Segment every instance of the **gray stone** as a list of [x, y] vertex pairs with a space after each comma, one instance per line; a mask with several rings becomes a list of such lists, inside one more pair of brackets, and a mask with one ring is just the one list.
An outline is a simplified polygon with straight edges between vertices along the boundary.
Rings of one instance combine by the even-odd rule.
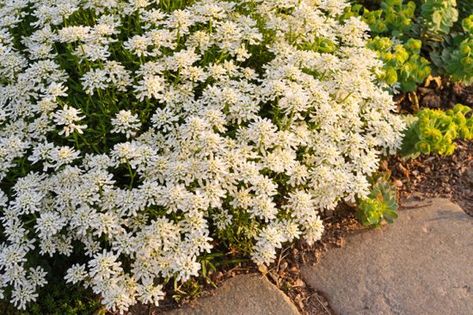
[[165, 314], [182, 315], [196, 314], [209, 315], [299, 315], [299, 313], [296, 307], [285, 294], [272, 284], [263, 276], [259, 274], [253, 274], [249, 275], [240, 275], [228, 280], [224, 282], [222, 286], [215, 290], [212, 296], [204, 297], [196, 300], [189, 306], [174, 310]]
[[364, 231], [348, 238], [344, 248], [330, 250], [317, 265], [303, 268], [303, 276], [309, 285], [322, 292], [327, 296], [331, 306], [338, 314], [367, 314], [450, 315], [473, 314], [473, 218], [467, 215], [456, 205], [445, 199], [434, 199], [431, 205], [418, 208], [414, 206], [426, 202], [408, 203], [406, 208], [400, 210], [400, 217], [395, 223], [376, 230]]

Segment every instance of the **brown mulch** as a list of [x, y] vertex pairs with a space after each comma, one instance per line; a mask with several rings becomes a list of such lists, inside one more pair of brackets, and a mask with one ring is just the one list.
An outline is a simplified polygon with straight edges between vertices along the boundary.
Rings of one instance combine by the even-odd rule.
[[[401, 200], [415, 192], [420, 193], [426, 198], [433, 197], [444, 197], [458, 203], [468, 214], [473, 215], [473, 142], [460, 141], [454, 154], [448, 157], [432, 156], [422, 157], [412, 160], [403, 160], [399, 158], [391, 158], [386, 169], [391, 171], [393, 180], [399, 188]], [[429, 77], [423, 87], [419, 87], [415, 94], [398, 96], [396, 100], [402, 113], [414, 113], [421, 108], [448, 109], [459, 103], [473, 108], [473, 85], [467, 86], [457, 83], [453, 83], [437, 77]]]
[[437, 77], [430, 77], [426, 80], [425, 84], [417, 89], [416, 93], [403, 94], [395, 96], [395, 101], [398, 103], [401, 113], [414, 113], [423, 108], [440, 109], [449, 109], [459, 103], [468, 106], [473, 107], [473, 85], [467, 86], [457, 83], [453, 83]]
[[342, 205], [330, 215], [324, 219], [325, 230], [322, 240], [311, 246], [302, 241], [282, 251], [277, 262], [267, 270], [262, 271], [268, 274], [268, 278], [289, 296], [302, 314], [313, 315], [335, 315], [335, 313], [330, 307], [328, 300], [322, 292], [317, 292], [306, 284], [302, 278], [301, 273], [301, 268], [305, 265], [315, 264], [320, 260], [324, 253], [332, 248], [343, 246], [347, 235], [356, 230], [364, 229], [355, 218], [355, 210], [348, 205]]
[[392, 178], [400, 189], [401, 200], [415, 192], [420, 193], [426, 198], [437, 197], [448, 198], [457, 203], [469, 214], [473, 216], [473, 142], [458, 142], [458, 147], [453, 155], [446, 157], [432, 156], [422, 157], [412, 160], [403, 160], [399, 158], [392, 158], [389, 162], [389, 167], [392, 171]]

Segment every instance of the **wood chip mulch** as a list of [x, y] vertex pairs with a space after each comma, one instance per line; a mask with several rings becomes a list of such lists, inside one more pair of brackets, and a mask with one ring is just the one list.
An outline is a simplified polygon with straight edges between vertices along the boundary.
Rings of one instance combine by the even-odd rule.
[[463, 141], [458, 143], [458, 147], [453, 155], [448, 157], [431, 156], [418, 158], [413, 160], [403, 160], [399, 158], [392, 158], [389, 162], [389, 167], [392, 171], [392, 177], [394, 181], [400, 189], [401, 200], [407, 197], [415, 192], [420, 193], [426, 198], [439, 197], [448, 198], [457, 203], [469, 214], [473, 216], [473, 142], [467, 142]]

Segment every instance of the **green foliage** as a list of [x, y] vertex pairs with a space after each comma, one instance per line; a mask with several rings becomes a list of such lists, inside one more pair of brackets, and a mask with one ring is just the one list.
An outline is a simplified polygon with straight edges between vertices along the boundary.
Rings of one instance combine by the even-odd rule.
[[[380, 44], [376, 38], [370, 46], [379, 53], [382, 60], [387, 63], [383, 74], [379, 77], [390, 85], [395, 86], [398, 82], [402, 92], [410, 92], [415, 90], [418, 84], [422, 83], [432, 70], [429, 61], [434, 64], [433, 70], [436, 74], [446, 76], [453, 80], [467, 84], [473, 83], [473, 17], [473, 0], [425, 0], [405, 1], [401, 0], [369, 1], [357, 0], [351, 9], [347, 10], [344, 17], [358, 15], [368, 24], [373, 36], [386, 37], [399, 44], [389, 46], [389, 42]], [[409, 42], [415, 44], [415, 49], [408, 49]], [[397, 56], [393, 58], [391, 50], [397, 50]], [[406, 59], [406, 63], [398, 64], [401, 59]], [[419, 39], [422, 43], [414, 42]], [[407, 57], [407, 54], [415, 55]]]
[[421, 7], [422, 26], [425, 33], [433, 36], [440, 35], [445, 35], [449, 33], [454, 24], [458, 19], [458, 13], [456, 0], [425, 0]]
[[438, 154], [444, 156], [453, 154], [456, 147], [455, 141], [458, 139], [473, 140], [473, 118], [466, 116], [472, 109], [458, 103], [453, 109], [445, 111], [428, 109], [421, 110], [417, 115], [417, 120], [411, 124], [406, 132], [400, 154], [409, 157], [415, 157], [421, 154], [429, 155], [430, 154]]
[[383, 35], [396, 37], [400, 37], [409, 32], [412, 28], [414, 15], [416, 7], [415, 3], [412, 0], [406, 3], [402, 0], [386, 0], [381, 2], [380, 9], [371, 11], [365, 8], [363, 9], [362, 18], [370, 27], [373, 34], [378, 35]]
[[469, 84], [473, 83], [473, 15], [472, 15], [462, 20], [462, 28], [463, 32], [459, 33], [451, 38], [449, 38], [443, 46], [441, 53], [436, 52], [432, 54], [432, 58], [436, 65], [447, 73], [452, 80]]
[[189, 5], [190, 5], [195, 1], [193, 0], [159, 0], [159, 7], [164, 10], [168, 12], [174, 11], [175, 10], [182, 9]]
[[469, 84], [473, 83], [473, 58], [472, 54], [473, 48], [473, 38], [466, 38], [456, 47], [451, 48], [447, 48], [443, 51], [441, 59], [445, 65], [445, 68], [448, 74], [450, 74], [451, 79], [455, 81], [459, 81], [464, 83]]
[[357, 215], [359, 220], [364, 226], [377, 227], [384, 221], [392, 224], [398, 216], [397, 212], [398, 206], [395, 190], [389, 183], [387, 178], [381, 177], [376, 179], [372, 187], [371, 192], [367, 198], [363, 199], [358, 202], [358, 210]]
[[377, 52], [379, 57], [385, 64], [383, 71], [378, 77], [389, 85], [393, 86], [399, 83], [401, 91], [406, 92], [414, 91], [418, 84], [422, 83], [429, 75], [431, 72], [430, 64], [428, 60], [420, 56], [420, 51], [422, 46], [422, 42], [414, 39], [410, 39], [404, 44], [394, 44], [389, 38], [383, 37], [376, 37], [369, 42], [368, 47]]
[[460, 17], [463, 18], [467, 17], [472, 14], [473, 14], [473, 1], [469, 0], [457, 0], [459, 13], [460, 13]]
[[473, 34], [473, 14], [469, 16], [462, 20], [462, 27], [464, 31], [468, 34]]
[[49, 283], [47, 289], [40, 290], [39, 293], [42, 298], [35, 302], [28, 305], [25, 311], [19, 311], [10, 304], [6, 302], [0, 303], [0, 309], [4, 315], [41, 315], [45, 314], [52, 315], [74, 315], [78, 314], [85, 315], [100, 315], [106, 313], [103, 308], [98, 298], [93, 294], [91, 290], [86, 290], [78, 286], [66, 285], [58, 281], [53, 283]]
[[[406, 3], [401, 0], [385, 0], [380, 3], [379, 9], [371, 11], [360, 4], [355, 5], [349, 10], [345, 12], [344, 19], [358, 14], [369, 26], [372, 34], [377, 36], [367, 46], [377, 52], [379, 57], [385, 64], [383, 72], [379, 74], [379, 79], [394, 87], [399, 88], [403, 92], [410, 92], [415, 90], [418, 84], [422, 83], [431, 73], [430, 62], [425, 58], [421, 56], [422, 42], [408, 36], [413, 30], [416, 5], [412, 0]], [[394, 43], [390, 38], [401, 39], [406, 40]]]

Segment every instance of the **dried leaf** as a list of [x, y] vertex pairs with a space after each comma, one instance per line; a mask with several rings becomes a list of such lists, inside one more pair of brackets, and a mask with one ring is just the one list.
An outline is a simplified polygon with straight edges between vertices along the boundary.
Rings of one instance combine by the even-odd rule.
[[412, 109], [415, 113], [419, 111], [420, 110], [419, 101], [416, 93], [415, 92], [411, 92], [409, 93], [408, 94], [408, 98], [411, 103]]

